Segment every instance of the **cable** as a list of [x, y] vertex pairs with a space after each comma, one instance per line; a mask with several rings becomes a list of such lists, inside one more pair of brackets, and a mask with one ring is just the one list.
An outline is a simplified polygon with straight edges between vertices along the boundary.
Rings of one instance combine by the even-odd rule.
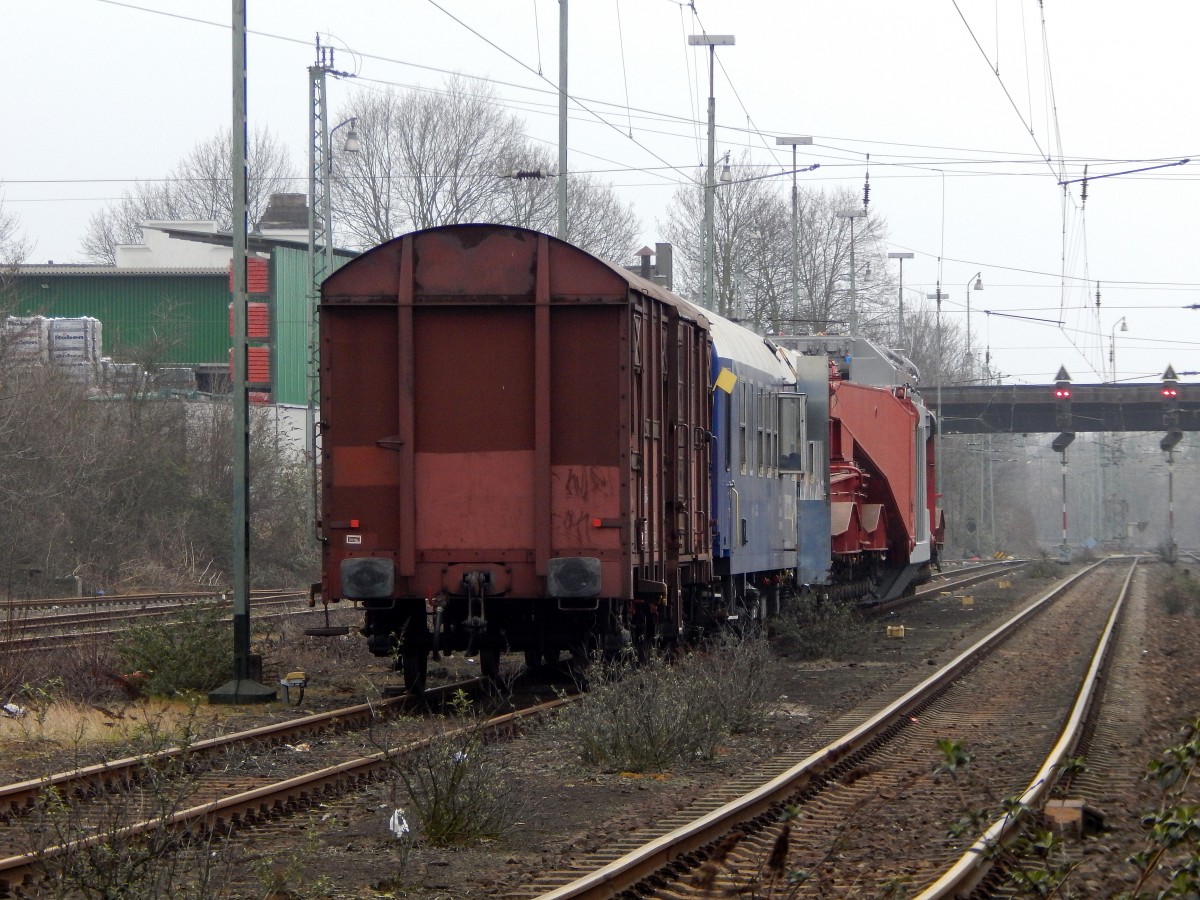
[[531, 0], [533, 8], [535, 31], [535, 39], [537, 50], [538, 63], [537, 68], [537, 75], [542, 76], [542, 60], [541, 55], [540, 32], [537, 10], [537, 0]]
[[988, 68], [995, 74], [997, 81], [1017, 116], [1044, 160], [1054, 174], [1054, 169], [1050, 162], [1050, 157], [1042, 148], [1036, 137], [1033, 129], [1025, 119], [998, 73], [998, 68], [992, 65], [974, 32], [958, 4], [958, 0], [952, 0], [953, 4], [977, 49], [988, 64]]
[[[426, 0], [430, 5], [442, 12], [458, 24], [523, 68], [549, 83], [543, 76], [535, 72], [526, 64], [467, 24], [444, 8], [435, 0]], [[567, 93], [571, 100], [582, 109], [594, 116], [597, 120], [620, 133], [618, 128], [586, 105], [578, 98]], [[629, 139], [641, 149], [660, 162], [669, 167], [672, 165], [631, 135]], [[678, 170], [682, 173], [682, 167], [674, 167]]]
[[[630, 108], [628, 81], [623, 36], [623, 30], [620, 13], [620, 0], [614, 0], [614, 5], [616, 10], [616, 14], [622, 72], [625, 92], [626, 108], [628, 112]], [[629, 123], [629, 138], [633, 137], [632, 121], [630, 116]]]

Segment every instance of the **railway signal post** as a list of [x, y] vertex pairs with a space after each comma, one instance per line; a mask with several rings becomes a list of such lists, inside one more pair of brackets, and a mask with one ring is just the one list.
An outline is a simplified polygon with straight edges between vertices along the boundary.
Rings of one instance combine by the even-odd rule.
[[234, 363], [233, 400], [234, 411], [232, 584], [233, 592], [233, 679], [209, 692], [210, 703], [244, 704], [274, 701], [278, 692], [261, 683], [262, 656], [251, 653], [249, 574], [249, 421], [247, 383], [247, 295], [246, 285], [248, 220], [247, 216], [246, 17], [246, 0], [233, 0], [233, 123], [232, 130], [233, 220], [232, 234], [233, 256]]
[[1167, 455], [1168, 491], [1167, 534], [1163, 556], [1168, 563], [1174, 564], [1177, 557], [1177, 550], [1174, 537], [1173, 490], [1173, 475], [1174, 449], [1182, 438], [1182, 432], [1179, 428], [1178, 377], [1172, 365], [1169, 365], [1163, 375], [1163, 384], [1161, 391], [1164, 405], [1163, 409], [1164, 425], [1167, 432], [1160, 442], [1160, 447]]
[[1062, 541], [1059, 548], [1059, 564], [1070, 564], [1071, 554], [1068, 539], [1067, 512], [1067, 449], [1076, 437], [1072, 427], [1070, 375], [1062, 365], [1056, 376], [1056, 384], [1054, 395], [1056, 400], [1055, 409], [1056, 426], [1062, 430], [1052, 443], [1052, 449], [1060, 454], [1062, 477]]

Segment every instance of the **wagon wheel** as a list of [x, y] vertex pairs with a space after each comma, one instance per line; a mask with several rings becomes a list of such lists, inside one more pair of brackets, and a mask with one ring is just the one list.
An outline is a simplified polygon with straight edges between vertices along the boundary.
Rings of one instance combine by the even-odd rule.
[[402, 656], [402, 664], [405, 689], [410, 694], [420, 694], [424, 692], [426, 685], [428, 662], [428, 655], [424, 652], [403, 651]]
[[412, 694], [419, 694], [425, 692], [431, 636], [426, 626], [424, 615], [413, 615], [408, 618], [404, 625], [403, 638], [400, 644], [401, 667], [403, 671], [406, 692]]
[[655, 627], [653, 618], [645, 612], [641, 612], [634, 618], [632, 640], [638, 665], [645, 665], [651, 660], [654, 650]]
[[481, 668], [481, 672], [483, 676], [493, 682], [499, 681], [500, 667], [500, 660], [501, 652], [499, 648], [486, 648], [480, 650], [479, 657]]
[[539, 642], [538, 647], [527, 647], [524, 651], [526, 667], [530, 669], [543, 668], [552, 668], [558, 665], [562, 650], [557, 646]]

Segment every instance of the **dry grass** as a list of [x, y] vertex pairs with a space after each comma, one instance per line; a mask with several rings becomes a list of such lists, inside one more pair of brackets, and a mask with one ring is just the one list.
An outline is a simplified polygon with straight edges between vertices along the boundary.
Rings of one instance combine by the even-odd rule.
[[9, 782], [139, 752], [151, 751], [177, 739], [184, 743], [196, 740], [198, 731], [215, 733], [221, 730], [221, 722], [238, 710], [224, 707], [199, 707], [182, 700], [144, 700], [108, 706], [90, 705], [59, 699], [38, 707], [26, 707], [24, 715], [0, 718], [0, 757], [6, 761], [0, 768], [0, 782]]

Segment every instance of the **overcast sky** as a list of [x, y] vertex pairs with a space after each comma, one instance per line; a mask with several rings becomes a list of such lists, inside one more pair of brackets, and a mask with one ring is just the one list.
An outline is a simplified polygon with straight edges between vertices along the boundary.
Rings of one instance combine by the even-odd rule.
[[[968, 281], [980, 271], [985, 290], [971, 293], [972, 333], [1006, 381], [1045, 384], [1063, 364], [1079, 383], [1109, 380], [1112, 337], [1120, 380], [1156, 380], [1169, 362], [1180, 372], [1200, 370], [1200, 311], [1183, 308], [1200, 302], [1196, 215], [1200, 162], [1134, 174], [1118, 174], [1200, 155], [1195, 38], [1200, 32], [1200, 4], [1179, 0], [1046, 0], [1044, 12], [1034, 0], [696, 0], [572, 0], [570, 7], [570, 167], [613, 182], [643, 220], [643, 243], [655, 243], [670, 195], [704, 160], [708, 53], [687, 47], [689, 33], [733, 34], [737, 44], [716, 50], [717, 153], [750, 151], [757, 163], [785, 168], [791, 152], [774, 146], [777, 135], [812, 135], [814, 146], [800, 149], [799, 164], [821, 163], [820, 170], [800, 176], [807, 187], [860, 190], [870, 155], [871, 214], [886, 219], [890, 250], [915, 253], [903, 270], [908, 305], [943, 286], [945, 317], [964, 324]], [[30, 262], [75, 262], [88, 217], [138, 180], [161, 178], [197, 143], [228, 127], [231, 117], [231, 3], [194, 0], [0, 0], [0, 27], [6, 37], [5, 139], [0, 142], [0, 191], [36, 247]], [[356, 90], [440, 86], [450, 71], [487, 80], [536, 137], [557, 146], [558, 1], [549, 0], [339, 0], [247, 0], [250, 125], [267, 125], [287, 143], [300, 173], [307, 163], [308, 77], [317, 32], [337, 49], [336, 64], [359, 78], [330, 81], [331, 117]], [[1080, 183], [1063, 190], [1057, 182], [1082, 178], [1085, 162], [1092, 178], [1084, 205]]]

